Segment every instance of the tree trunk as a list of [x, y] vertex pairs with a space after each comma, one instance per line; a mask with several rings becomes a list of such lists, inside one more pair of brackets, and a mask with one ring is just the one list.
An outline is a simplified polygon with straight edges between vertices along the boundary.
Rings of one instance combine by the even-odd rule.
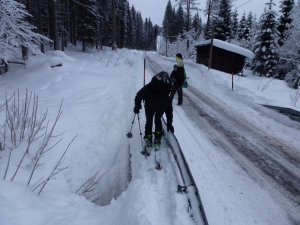
[[208, 9], [207, 20], [206, 27], [204, 35], [205, 39], [208, 39], [208, 33], [210, 22], [210, 17], [212, 4], [212, 0], [210, 0]]
[[[38, 20], [38, 30], [39, 34], [43, 35], [42, 19], [41, 4], [41, 0], [37, 0], [38, 14], [37, 18]], [[41, 52], [44, 53], [45, 53], [44, 47], [44, 43], [41, 43]]]
[[75, 47], [76, 45], [77, 38], [76, 31], [76, 19], [75, 21], [77, 10], [74, 5], [74, 3], [72, 0], [71, 3], [72, 1], [71, 6], [71, 10], [72, 8], [71, 14], [72, 30], [72, 35], [71, 33], [73, 41], [74, 42], [72, 42]]
[[58, 35], [57, 18], [56, 1], [57, 0], [52, 0], [52, 16], [53, 34], [54, 50], [59, 50], [59, 39]]
[[114, 47], [116, 43], [116, 14], [115, 16], [116, 12], [116, 7], [115, 0], [112, 0], [112, 6], [111, 4], [112, 8], [112, 50], [114, 50]]

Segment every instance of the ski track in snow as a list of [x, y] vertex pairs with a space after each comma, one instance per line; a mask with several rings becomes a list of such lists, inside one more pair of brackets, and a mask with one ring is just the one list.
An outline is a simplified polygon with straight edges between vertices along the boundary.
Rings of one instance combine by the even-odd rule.
[[[216, 105], [213, 100], [206, 97], [202, 99], [195, 95], [195, 90], [191, 81], [191, 86], [187, 89], [183, 89], [184, 95], [184, 102], [183, 107], [174, 106], [174, 121], [175, 133], [180, 142], [183, 147], [183, 151], [187, 158], [201, 195], [204, 193], [204, 208], [207, 213], [208, 221], [217, 224], [224, 215], [224, 221], [228, 215], [234, 215], [229, 221], [222, 224], [251, 224], [255, 223], [264, 224], [293, 224], [300, 220], [298, 203], [294, 203], [293, 200], [297, 201], [297, 190], [293, 197], [286, 193], [285, 188], [289, 189], [292, 182], [300, 183], [293, 178], [299, 169], [299, 161], [297, 157], [297, 151], [287, 144], [283, 147], [285, 142], [279, 144], [281, 159], [277, 162], [291, 169], [291, 180], [281, 187], [277, 185], [274, 181], [260, 171], [250, 162], [253, 160], [258, 161], [254, 158], [248, 161], [242, 154], [234, 152], [234, 145], [229, 143], [223, 144], [225, 139], [222, 133], [225, 131], [223, 127], [229, 120], [221, 113], [227, 111], [226, 106], [222, 108], [220, 103], [218, 116], [220, 119], [210, 122], [210, 117], [216, 117], [215, 108], [211, 111], [210, 107]], [[163, 62], [161, 56], [158, 61], [157, 56], [148, 54], [149, 63], [154, 73], [172, 68], [169, 59]], [[240, 129], [237, 136], [229, 141], [234, 144], [239, 142], [244, 143], [246, 138], [251, 139], [252, 134], [244, 131]], [[270, 169], [265, 170], [273, 171], [275, 179], [278, 175], [273, 162]], [[264, 169], [265, 162], [260, 161], [257, 167]], [[239, 128], [240, 125], [232, 123], [227, 127], [235, 128]], [[214, 192], [209, 195], [208, 187], [214, 187]], [[254, 141], [263, 143], [266, 141], [264, 137]], [[239, 116], [234, 112], [230, 112], [234, 117], [238, 121]], [[231, 188], [226, 187], [228, 184], [228, 179], [231, 179]], [[177, 103], [177, 95], [174, 96], [173, 104]], [[187, 73], [194, 69], [186, 66]], [[250, 207], [243, 204], [245, 202], [251, 202]], [[262, 214], [259, 212], [268, 210], [268, 214]], [[186, 143], [185, 138], [187, 135], [190, 143]], [[270, 201], [275, 204], [271, 207], [268, 205]], [[226, 135], [230, 134], [234, 135], [234, 131], [230, 131]], [[238, 148], [244, 149], [243, 143]], [[205, 99], [207, 105], [201, 103]], [[214, 195], [209, 199], [206, 198], [212, 194]], [[260, 152], [262, 157], [266, 152]], [[255, 193], [259, 188], [261, 193]], [[277, 154], [274, 159], [279, 159]], [[227, 192], [230, 188], [233, 192]], [[280, 214], [274, 212], [282, 211]], [[219, 204], [221, 207], [214, 207]], [[199, 145], [199, 149], [194, 148]], [[288, 161], [284, 161], [287, 156]], [[231, 174], [233, 170], [236, 174]], [[292, 201], [287, 199], [287, 197], [292, 199]], [[269, 161], [272, 155], [269, 155]], [[192, 125], [193, 129], [189, 129]], [[203, 153], [199, 155], [199, 151]], [[269, 171], [267, 175], [271, 175]], [[283, 178], [287, 178], [284, 174]], [[221, 102], [222, 99], [217, 99]], [[214, 216], [216, 213], [218, 217]]]

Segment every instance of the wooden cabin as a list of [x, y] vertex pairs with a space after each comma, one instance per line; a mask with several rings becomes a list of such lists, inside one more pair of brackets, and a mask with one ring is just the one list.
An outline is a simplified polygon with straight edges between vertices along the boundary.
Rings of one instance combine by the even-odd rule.
[[[236, 74], [242, 71], [244, 66], [246, 57], [252, 59], [254, 56], [253, 52], [246, 49], [233, 44], [228, 43], [217, 39], [213, 39], [212, 59], [211, 68], [228, 73]], [[196, 44], [195, 46], [197, 49], [197, 54], [196, 63], [202, 64], [208, 66], [209, 57], [210, 51], [211, 40], [206, 40]]]

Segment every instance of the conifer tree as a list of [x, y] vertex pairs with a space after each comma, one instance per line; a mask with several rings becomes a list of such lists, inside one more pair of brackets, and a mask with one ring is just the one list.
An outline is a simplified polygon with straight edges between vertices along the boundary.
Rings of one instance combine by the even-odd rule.
[[259, 23], [259, 29], [256, 37], [254, 46], [253, 51], [255, 55], [253, 61], [252, 68], [254, 74], [264, 75], [268, 77], [275, 76], [277, 69], [277, 65], [279, 57], [278, 49], [279, 49], [278, 41], [278, 37], [279, 33], [277, 29], [278, 22], [276, 21], [277, 14], [272, 8], [273, 4], [274, 6], [273, 0], [270, 0], [270, 2], [266, 4], [268, 7], [262, 15], [261, 15]]
[[144, 23], [143, 30], [143, 45], [146, 50], [150, 50], [148, 49], [149, 37], [149, 27], [148, 18], [146, 18]]
[[246, 22], [246, 16], [245, 12], [244, 12], [240, 21], [238, 29], [238, 38], [239, 40], [244, 39], [246, 39], [244, 32], [245, 32]]
[[235, 9], [232, 14], [231, 30], [231, 39], [234, 39], [236, 37], [238, 30], [239, 23], [238, 22], [238, 14], [237, 9]]
[[278, 31], [280, 32], [279, 45], [282, 46], [286, 37], [286, 31], [289, 27], [289, 26], [292, 21], [291, 12], [293, 8], [294, 4], [294, 0], [284, 0], [280, 1], [280, 6], [281, 10], [278, 12], [281, 12], [281, 16], [279, 18], [279, 22]]
[[219, 12], [219, 6], [218, 1], [220, 0], [207, 0], [206, 3], [205, 15], [207, 16], [207, 20], [205, 28], [204, 37], [205, 39], [209, 39], [211, 38], [212, 28], [214, 22], [213, 22], [216, 18]]
[[176, 13], [175, 9], [172, 9], [171, 1], [169, 0], [166, 7], [163, 23], [163, 37], [167, 40], [171, 42], [172, 42], [177, 39], [176, 38], [175, 35], [177, 35], [176, 28], [177, 30], [176, 21]]
[[98, 10], [94, 1], [90, 0], [81, 0], [81, 4], [78, 4], [78, 12], [79, 10], [78, 17], [78, 28], [79, 26], [78, 32], [78, 36], [80, 39], [82, 43], [82, 51], [86, 51], [86, 48], [92, 48], [95, 46], [96, 40], [96, 32], [95, 32], [97, 27], [96, 20], [97, 22], [99, 16], [98, 14]]
[[154, 36], [154, 31], [153, 24], [150, 18], [148, 20], [148, 36], [147, 40], [148, 38], [147, 49], [150, 50], [155, 50], [152, 47]]
[[38, 45], [42, 43], [44, 39], [45, 40], [49, 41], [49, 39], [39, 34], [34, 32], [35, 28], [24, 19], [30, 14], [25, 10], [25, 6], [13, 0], [0, 0], [0, 63], [2, 60], [6, 62], [12, 58], [15, 57], [21, 56], [21, 53], [19, 49], [20, 46], [24, 46], [31, 50], [35, 54], [41, 54], [40, 50]]
[[137, 32], [137, 22], [136, 17], [137, 19], [135, 7], [132, 5], [131, 9], [132, 19], [133, 26], [132, 29], [132, 46], [130, 46], [134, 49], [138, 48], [137, 47], [136, 42], [137, 38], [136, 40]]
[[196, 39], [197, 40], [200, 36], [202, 32], [203, 29], [202, 22], [201, 18], [199, 16], [198, 11], [194, 16], [192, 23], [192, 27], [194, 31], [194, 39]]
[[127, 20], [126, 4], [127, 0], [119, 0], [117, 10], [117, 31], [116, 36], [117, 34], [117, 44], [119, 48], [124, 48], [122, 47], [126, 46], [126, 38], [125, 36], [127, 32], [127, 26], [126, 28]]
[[285, 78], [291, 87], [298, 88], [299, 88], [300, 84], [300, 38], [299, 40], [300, 34], [300, 0], [298, 0], [297, 4], [294, 6], [291, 12], [291, 18], [293, 19], [286, 33], [287, 34], [287, 38], [282, 47], [281, 48], [281, 56], [285, 61], [285, 65], [286, 63], [288, 67], [286, 70], [287, 73]]
[[130, 48], [132, 48], [133, 38], [134, 35], [133, 30], [133, 22], [132, 11], [130, 9], [129, 3], [130, 2], [126, 1], [126, 25], [125, 23], [126, 27], [125, 40], [126, 45], [125, 46], [125, 47]]
[[230, 39], [231, 37], [231, 10], [232, 6], [230, 2], [230, 0], [220, 0], [219, 3], [219, 11], [218, 16], [216, 20], [215, 29], [215, 34], [214, 38], [219, 39], [224, 41]]
[[244, 32], [244, 36], [247, 41], [250, 37], [252, 28], [253, 18], [252, 12], [250, 11], [247, 18], [246, 23], [245, 29]]
[[173, 15], [172, 5], [170, 0], [168, 0], [168, 1], [165, 12], [164, 16], [163, 25], [163, 35], [165, 39], [169, 39], [169, 36], [171, 36], [172, 25]]
[[136, 28], [137, 26], [136, 33], [136, 44], [137, 44], [136, 48], [139, 49], [144, 49], [143, 40], [143, 35], [144, 23], [140, 12], [138, 11], [137, 10], [136, 17]]
[[175, 16], [176, 20], [174, 24], [175, 25], [174, 27], [176, 31], [173, 34], [174, 36], [179, 34], [183, 34], [185, 31], [186, 26], [185, 25], [185, 18], [183, 9], [181, 4], [180, 4], [176, 12]]
[[198, 7], [196, 7], [200, 4], [196, 1], [198, 0], [174, 0], [179, 2], [179, 5], [186, 6], [186, 12], [185, 21], [186, 27], [186, 31], [189, 31], [191, 27], [191, 11], [194, 10], [198, 10]]

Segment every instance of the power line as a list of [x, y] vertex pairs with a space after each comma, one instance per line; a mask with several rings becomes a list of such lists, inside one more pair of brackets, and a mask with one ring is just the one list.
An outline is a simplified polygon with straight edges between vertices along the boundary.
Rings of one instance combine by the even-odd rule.
[[238, 7], [237, 8], [237, 9], [252, 1], [253, 0], [251, 0]]

